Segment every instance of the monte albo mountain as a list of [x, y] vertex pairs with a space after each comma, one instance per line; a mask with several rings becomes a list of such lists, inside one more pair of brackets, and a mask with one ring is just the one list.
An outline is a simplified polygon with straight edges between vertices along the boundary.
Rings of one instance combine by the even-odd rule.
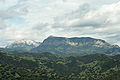
[[120, 47], [117, 45], [112, 45], [103, 40], [89, 37], [72, 37], [74, 38], [58, 37], [50, 36], [41, 43], [30, 40], [22, 40], [16, 41], [9, 45], [5, 48], [0, 48], [0, 79], [3, 80], [120, 80]]
[[100, 53], [111, 54], [115, 54], [120, 53], [120, 47], [117, 45], [112, 45], [103, 40], [99, 39], [97, 39], [89, 37], [79, 37], [81, 38], [77, 37], [70, 38], [62, 37], [57, 37], [51, 36], [49, 37], [42, 42], [38, 47], [32, 49], [31, 51], [33, 52], [40, 53], [45, 52], [49, 52], [59, 55], [69, 56], [72, 55], [80, 55], [85, 54]]
[[17, 51], [20, 52], [40, 53], [47, 52], [49, 52], [62, 56], [74, 56], [81, 55], [97, 53], [112, 54], [119, 54], [120, 52], [120, 47], [117, 45], [112, 45], [101, 39], [97, 39], [89, 37], [75, 37], [71, 38], [61, 37], [50, 36], [47, 38], [42, 42], [37, 42], [30, 40], [22, 40], [16, 41], [11, 44], [10, 44], [5, 48], [7, 52], [8, 49], [8, 52], [12, 50], [15, 50], [11, 52], [13, 53]]

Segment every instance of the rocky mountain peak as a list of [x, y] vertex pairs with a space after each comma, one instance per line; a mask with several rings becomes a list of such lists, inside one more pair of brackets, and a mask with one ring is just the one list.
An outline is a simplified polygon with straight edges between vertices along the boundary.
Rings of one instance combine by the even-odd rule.
[[39, 47], [39, 43], [32, 40], [27, 40], [23, 39], [21, 40], [16, 41], [12, 44], [22, 44], [33, 45], [37, 47], [38, 45]]
[[40, 43], [32, 40], [28, 40], [22, 39], [23, 40], [19, 40], [12, 43], [7, 46], [6, 47], [6, 48], [18, 50], [29, 50], [33, 48], [37, 47], [41, 44]]

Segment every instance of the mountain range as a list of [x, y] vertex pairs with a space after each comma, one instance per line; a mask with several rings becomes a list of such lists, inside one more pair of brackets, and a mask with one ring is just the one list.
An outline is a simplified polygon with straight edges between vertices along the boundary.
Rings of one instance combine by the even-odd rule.
[[89, 37], [75, 37], [71, 38], [61, 37], [50, 36], [47, 38], [42, 42], [37, 42], [30, 40], [22, 40], [16, 41], [13, 43], [5, 47], [7, 48], [4, 49], [9, 49], [17, 51], [21, 51], [28, 52], [37, 53], [50, 52], [54, 54], [56, 54], [62, 56], [74, 56], [88, 54], [98, 53], [111, 54], [119, 54], [120, 52], [120, 47], [117, 45], [112, 45], [101, 39], [97, 39]]
[[16, 41], [10, 44], [4, 48], [0, 48], [0, 79], [3, 80], [52, 80], [119, 80], [120, 78], [120, 47], [117, 45], [112, 45], [103, 40], [89, 37], [72, 37], [74, 38], [58, 37], [51, 36], [47, 38], [42, 42], [38, 42], [30, 40], [22, 40]]

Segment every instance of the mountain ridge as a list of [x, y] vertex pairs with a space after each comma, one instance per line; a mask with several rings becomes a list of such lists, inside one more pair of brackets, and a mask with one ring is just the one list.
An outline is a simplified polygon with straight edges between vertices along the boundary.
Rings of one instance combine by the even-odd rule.
[[42, 52], [49, 52], [54, 53], [60, 55], [75, 55], [84, 54], [99, 53], [111, 54], [115, 53], [119, 53], [120, 51], [120, 47], [117, 45], [112, 45], [106, 42], [105, 40], [92, 38], [90, 37], [71, 37], [73, 38], [59, 37], [51, 36], [47, 38], [43, 41], [43, 43], [37, 47], [32, 49], [31, 51], [39, 53]]
[[49, 52], [57, 55], [66, 56], [75, 56], [79, 55], [92, 54], [96, 53], [113, 54], [119, 54], [120, 52], [120, 47], [117, 45], [112, 45], [104, 40], [100, 39], [98, 39], [90, 37], [73, 37], [71, 38], [63, 37], [49, 36], [49, 37], [44, 40], [44, 41], [40, 43], [41, 42], [37, 42], [32, 40], [26, 40], [24, 39], [16, 41], [11, 44], [7, 46], [5, 46], [7, 47], [3, 50], [10, 53], [24, 52], [37, 53]]

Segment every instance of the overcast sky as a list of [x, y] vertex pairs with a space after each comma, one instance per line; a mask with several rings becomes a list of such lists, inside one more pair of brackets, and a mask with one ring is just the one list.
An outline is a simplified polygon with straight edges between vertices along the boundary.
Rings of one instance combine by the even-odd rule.
[[113, 44], [117, 44], [120, 45], [120, 1], [118, 0], [0, 0], [0, 46], [3, 46], [12, 41], [23, 39], [31, 39], [37, 41], [42, 41], [46, 38], [51, 35], [55, 36], [72, 37], [90, 37], [103, 39]]

